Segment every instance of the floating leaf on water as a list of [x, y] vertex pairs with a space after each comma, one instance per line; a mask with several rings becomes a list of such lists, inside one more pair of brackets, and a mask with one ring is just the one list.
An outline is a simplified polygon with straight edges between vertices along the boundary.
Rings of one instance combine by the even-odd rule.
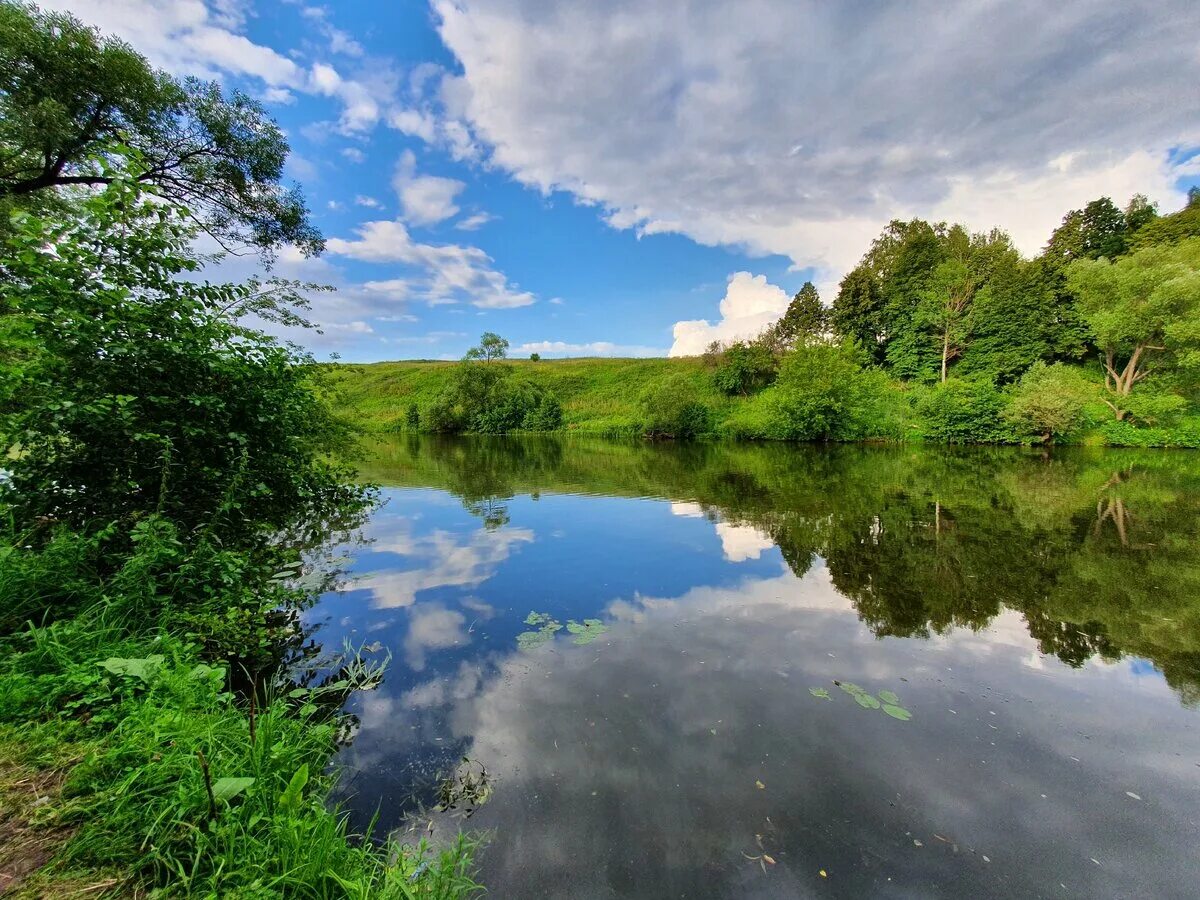
[[887, 690], [878, 693], [878, 698], [884, 703], [896, 706], [900, 704], [899, 698], [894, 692]]
[[522, 650], [530, 650], [538, 648], [548, 642], [552, 636], [552, 632], [543, 631], [521, 632], [517, 637], [518, 648]]
[[909, 721], [912, 717], [911, 712], [900, 706], [888, 703], [882, 706], [883, 712], [892, 717], [901, 721]]
[[879, 709], [881, 705], [879, 700], [867, 693], [856, 693], [852, 695], [857, 703], [864, 708], [873, 709]]
[[811, 695], [817, 698], [829, 700], [833, 700], [826, 688], [820, 687], [811, 687], [809, 690]]
[[582, 624], [570, 620], [566, 627], [569, 632], [576, 635], [573, 643], [577, 645], [585, 645], [592, 642], [610, 629], [598, 619], [585, 619]]
[[862, 688], [856, 684], [847, 682], [835, 682], [841, 689], [852, 696], [862, 695], [866, 693], [863, 688]]

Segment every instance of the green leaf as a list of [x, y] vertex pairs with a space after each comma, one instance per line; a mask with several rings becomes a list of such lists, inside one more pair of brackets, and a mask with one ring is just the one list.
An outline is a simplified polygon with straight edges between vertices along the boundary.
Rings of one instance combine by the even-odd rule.
[[886, 704], [899, 705], [900, 701], [898, 697], [894, 692], [887, 690], [878, 693], [878, 698]]
[[285, 811], [294, 813], [299, 810], [304, 788], [309, 780], [309, 771], [307, 763], [300, 766], [290, 780], [287, 787], [279, 798], [279, 806]]
[[256, 781], [253, 777], [224, 777], [216, 780], [212, 787], [214, 799], [228, 801], [245, 791]]
[[98, 664], [103, 668], [114, 674], [139, 678], [144, 681], [148, 681], [151, 673], [161, 666], [164, 660], [164, 656], [155, 654], [145, 658], [135, 658], [131, 659], [119, 658], [109, 658]]
[[865, 693], [864, 689], [854, 683], [842, 682], [838, 682], [838, 686], [845, 692], [852, 696], [856, 696]]
[[811, 695], [817, 698], [828, 700], [832, 700], [828, 690], [822, 687], [810, 687], [809, 691]]
[[888, 715], [901, 721], [908, 721], [912, 718], [912, 714], [906, 708], [891, 704], [884, 704], [881, 709]]
[[871, 695], [864, 692], [853, 694], [855, 701], [862, 707], [870, 709], [879, 709], [881, 704], [878, 699]]

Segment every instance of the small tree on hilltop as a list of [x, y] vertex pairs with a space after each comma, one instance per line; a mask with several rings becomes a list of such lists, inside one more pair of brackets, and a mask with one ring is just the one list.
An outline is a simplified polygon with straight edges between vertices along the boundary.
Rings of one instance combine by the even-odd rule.
[[509, 341], [492, 332], [485, 332], [481, 337], [479, 345], [468, 350], [464, 358], [469, 361], [474, 360], [480, 360], [489, 363], [494, 360], [506, 358], [509, 347]]

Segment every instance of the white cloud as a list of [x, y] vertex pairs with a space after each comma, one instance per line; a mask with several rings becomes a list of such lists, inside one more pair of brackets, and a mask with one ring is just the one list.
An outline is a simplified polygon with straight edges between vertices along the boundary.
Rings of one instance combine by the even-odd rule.
[[1104, 193], [1121, 201], [1138, 189], [1169, 206], [1180, 201], [1167, 151], [1200, 144], [1200, 67], [1193, 0], [1163, 0], [1131, 10], [1100, 0], [1048, 6], [1038, 0], [946, 4], [932, 0], [900, 4], [832, 4], [801, 0], [756, 0], [733, 16], [720, 0], [671, 0], [641, 4], [570, 4], [545, 0], [433, 0], [443, 41], [458, 59], [463, 74], [444, 80], [439, 90], [448, 116], [470, 123], [470, 138], [490, 149], [490, 162], [541, 191], [561, 189], [600, 207], [614, 227], [684, 233], [703, 243], [741, 246], [755, 253], [784, 253], [799, 267], [816, 266], [824, 282], [854, 264], [883, 225], [894, 216], [959, 219], [976, 228], [1003, 226], [1026, 253], [1037, 250], [1066, 210]]
[[[334, 97], [343, 105], [339, 128], [347, 132], [362, 131], [377, 123], [394, 90], [394, 78], [385, 66], [375, 66], [360, 79], [345, 78], [329, 64], [317, 63], [308, 69], [275, 49], [258, 44], [242, 34], [251, 6], [238, 0], [218, 0], [210, 5], [201, 0], [91, 0], [85, 4], [72, 0], [44, 0], [42, 7], [73, 13], [83, 21], [126, 41], [153, 64], [179, 76], [218, 77], [229, 74], [259, 79], [265, 84], [264, 99], [273, 103], [289, 103], [293, 91]], [[349, 36], [330, 28], [326, 36], [330, 50], [354, 55], [356, 46]]]
[[360, 149], [353, 147], [347, 147], [340, 150], [341, 155], [348, 160], [354, 163], [361, 163], [365, 161], [366, 157], [365, 153]]
[[453, 179], [435, 176], [417, 174], [415, 154], [410, 150], [406, 150], [402, 154], [397, 164], [392, 183], [402, 205], [405, 217], [410, 223], [418, 226], [435, 224], [456, 215], [459, 209], [454, 200], [465, 187], [463, 182]]
[[739, 525], [723, 522], [715, 524], [715, 530], [721, 542], [723, 555], [725, 559], [731, 562], [740, 562], [751, 559], [759, 559], [762, 552], [775, 546], [775, 542], [761, 530], [751, 525]]
[[515, 354], [525, 354], [536, 352], [542, 355], [573, 356], [636, 357], [654, 357], [666, 355], [663, 349], [639, 345], [621, 345], [604, 341], [581, 343], [572, 343], [560, 341], [525, 342], [514, 349]]
[[486, 212], [478, 212], [462, 219], [453, 226], [458, 230], [467, 231], [474, 231], [491, 221], [493, 221], [496, 217]]
[[367, 195], [359, 195], [356, 196], [354, 201], [356, 205], [373, 209], [383, 209], [383, 204], [375, 198]]
[[678, 321], [673, 328], [674, 341], [669, 356], [699, 355], [713, 341], [726, 342], [754, 337], [776, 320], [786, 311], [790, 298], [781, 288], [767, 282], [765, 275], [756, 276], [744, 270], [730, 276], [725, 295], [718, 306], [722, 318], [712, 325], [706, 320]]
[[330, 238], [326, 248], [332, 253], [372, 263], [402, 263], [420, 269], [421, 277], [407, 282], [412, 296], [432, 305], [466, 302], [483, 309], [515, 308], [534, 304], [535, 296], [509, 283], [505, 275], [493, 267], [491, 258], [480, 248], [451, 244], [428, 244], [414, 241], [403, 222], [394, 220], [364, 222], [357, 230], [356, 239]]
[[319, 31], [325, 39], [327, 48], [332, 53], [355, 57], [360, 57], [364, 55], [364, 51], [361, 45], [346, 32], [335, 27], [329, 20], [329, 11], [323, 7], [306, 7], [301, 10], [303, 16], [316, 24]]

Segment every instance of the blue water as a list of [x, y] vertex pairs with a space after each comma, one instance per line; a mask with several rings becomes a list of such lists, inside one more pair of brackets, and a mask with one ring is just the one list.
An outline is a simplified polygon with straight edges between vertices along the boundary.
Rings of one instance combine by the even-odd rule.
[[[384, 683], [350, 702], [358, 723], [353, 741], [341, 754], [342, 796], [357, 823], [443, 843], [461, 828], [486, 837], [479, 872], [492, 897], [1195, 897], [1200, 879], [1200, 712], [1200, 553], [1194, 521], [1200, 506], [1200, 461], [1187, 454], [1057, 454], [808, 448], [747, 448], [409, 440], [377, 446], [363, 472], [383, 484], [383, 504], [354, 543], [342, 588], [326, 595], [307, 617], [327, 647], [349, 641], [391, 658]], [[531, 612], [564, 626], [531, 650], [517, 645]], [[465, 771], [487, 783], [486, 797], [445, 799]], [[599, 619], [603, 633], [579, 636], [565, 626]], [[909, 717], [884, 714], [885, 701]]]

